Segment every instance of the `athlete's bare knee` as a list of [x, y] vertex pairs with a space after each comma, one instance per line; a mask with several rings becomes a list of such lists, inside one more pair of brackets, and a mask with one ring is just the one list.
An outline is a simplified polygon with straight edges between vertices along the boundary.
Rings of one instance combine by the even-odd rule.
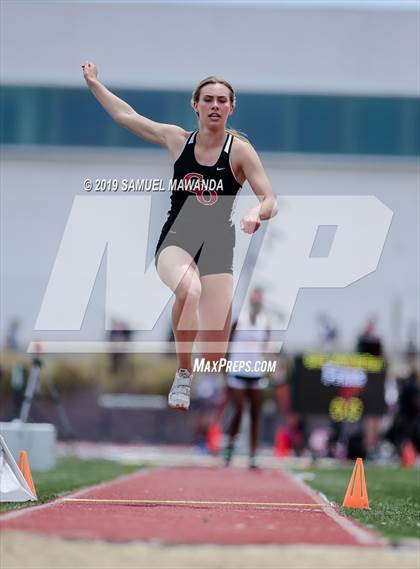
[[196, 272], [192, 270], [188, 270], [180, 282], [178, 286], [175, 291], [176, 299], [183, 304], [185, 303], [198, 304], [201, 294], [201, 285], [200, 280]]

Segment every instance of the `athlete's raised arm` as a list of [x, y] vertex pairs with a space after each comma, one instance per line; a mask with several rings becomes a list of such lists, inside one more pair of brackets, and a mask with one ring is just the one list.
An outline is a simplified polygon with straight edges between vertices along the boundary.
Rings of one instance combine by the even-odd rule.
[[179, 126], [160, 123], [154, 121], [137, 113], [130, 105], [115, 95], [104, 86], [98, 79], [98, 73], [96, 65], [91, 62], [87, 61], [82, 66], [84, 77], [88, 86], [92, 93], [112, 118], [120, 125], [126, 128], [135, 134], [150, 142], [166, 146], [173, 155], [176, 156], [189, 134]]
[[239, 143], [236, 148], [236, 154], [238, 162], [245, 178], [249, 183], [253, 191], [261, 202], [260, 205], [253, 208], [242, 218], [240, 225], [242, 230], [247, 233], [253, 233], [260, 227], [261, 221], [270, 219], [276, 215], [279, 208], [270, 183], [260, 159], [254, 148], [249, 143]]

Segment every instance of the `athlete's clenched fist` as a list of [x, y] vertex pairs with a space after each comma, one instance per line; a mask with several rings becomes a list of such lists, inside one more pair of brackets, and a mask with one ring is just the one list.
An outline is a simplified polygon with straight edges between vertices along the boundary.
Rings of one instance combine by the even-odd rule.
[[98, 72], [96, 65], [94, 63], [87, 61], [85, 61], [85, 62], [82, 66], [84, 77], [87, 83], [90, 83], [88, 82], [97, 78]]
[[259, 228], [261, 224], [261, 220], [259, 214], [260, 206], [252, 209], [241, 219], [240, 224], [240, 229], [246, 233], [252, 234], [256, 232]]

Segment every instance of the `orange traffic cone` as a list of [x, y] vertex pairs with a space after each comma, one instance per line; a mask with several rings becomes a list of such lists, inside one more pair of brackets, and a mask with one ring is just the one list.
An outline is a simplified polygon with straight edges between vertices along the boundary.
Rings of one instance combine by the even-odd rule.
[[18, 466], [24, 477], [33, 495], [37, 498], [37, 494], [36, 491], [35, 486], [32, 479], [27, 452], [23, 450], [20, 452]]
[[276, 432], [275, 436], [274, 449], [274, 455], [278, 457], [285, 457], [291, 455], [291, 441], [289, 433], [285, 427], [279, 427]]
[[348, 508], [358, 508], [369, 509], [368, 497], [365, 479], [363, 462], [361, 458], [357, 458], [349, 484], [346, 492], [342, 506]]
[[401, 465], [406, 468], [412, 468], [416, 464], [417, 454], [416, 449], [413, 444], [409, 441], [404, 443], [401, 456]]
[[210, 425], [207, 432], [207, 442], [206, 440], [208, 451], [213, 454], [218, 454], [220, 450], [221, 443], [222, 431], [220, 424], [216, 422]]

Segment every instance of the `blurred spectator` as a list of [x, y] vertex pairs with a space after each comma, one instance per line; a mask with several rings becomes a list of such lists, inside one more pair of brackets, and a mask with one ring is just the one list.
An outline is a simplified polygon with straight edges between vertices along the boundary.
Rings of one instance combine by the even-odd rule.
[[[132, 332], [124, 321], [115, 319], [112, 319], [111, 324], [112, 329], [108, 332], [108, 340], [111, 342], [119, 342], [123, 343], [131, 341]], [[111, 371], [114, 375], [128, 369], [130, 362], [128, 353], [116, 351], [110, 353], [110, 363]]]
[[333, 321], [329, 315], [325, 313], [320, 313], [317, 317], [319, 342], [320, 346], [320, 350], [327, 353], [335, 351], [337, 347], [339, 332], [337, 324]]
[[7, 350], [16, 351], [20, 351], [21, 347], [21, 343], [19, 337], [19, 332], [21, 324], [20, 320], [17, 318], [13, 318], [10, 323], [7, 330], [6, 335], [6, 344], [5, 346]]
[[[307, 440], [305, 422], [299, 413], [293, 411], [291, 387], [290, 384], [290, 371], [286, 357], [279, 354], [277, 357], [276, 371], [271, 375], [271, 382], [275, 389], [277, 406], [279, 413], [279, 418], [284, 419], [285, 425], [281, 425], [276, 429], [275, 442], [276, 446], [281, 439], [289, 442], [290, 447], [298, 457], [305, 451]], [[276, 454], [280, 456], [282, 454], [275, 448]]]
[[[4, 377], [4, 370], [0, 359], [0, 393], [1, 393], [3, 385]], [[0, 402], [1, 404], [1, 400], [0, 398]]]
[[327, 428], [323, 427], [319, 427], [312, 430], [309, 436], [308, 444], [313, 458], [315, 459], [322, 458], [328, 456], [329, 450], [329, 433]]
[[399, 454], [401, 454], [405, 442], [411, 442], [420, 454], [420, 402], [419, 375], [417, 367], [411, 363], [408, 367], [406, 376], [397, 377], [398, 394], [398, 399], [397, 410], [392, 424], [387, 434], [387, 438], [394, 444]]
[[[378, 451], [380, 432], [381, 416], [365, 415], [363, 418], [363, 440], [355, 442], [355, 447], [359, 446], [365, 450], [367, 458], [376, 458]], [[371, 316], [367, 321], [362, 331], [357, 340], [356, 351], [360, 353], [365, 353], [379, 357], [383, 357], [383, 349], [382, 340], [376, 332], [376, 319]]]
[[18, 418], [20, 414], [27, 382], [25, 375], [25, 371], [23, 365], [17, 364], [12, 368], [11, 375], [11, 386], [13, 406], [13, 418]]
[[362, 353], [367, 353], [376, 356], [383, 356], [383, 351], [382, 342], [380, 338], [375, 331], [376, 325], [376, 321], [371, 317], [366, 323], [364, 328], [357, 341], [357, 352]]

